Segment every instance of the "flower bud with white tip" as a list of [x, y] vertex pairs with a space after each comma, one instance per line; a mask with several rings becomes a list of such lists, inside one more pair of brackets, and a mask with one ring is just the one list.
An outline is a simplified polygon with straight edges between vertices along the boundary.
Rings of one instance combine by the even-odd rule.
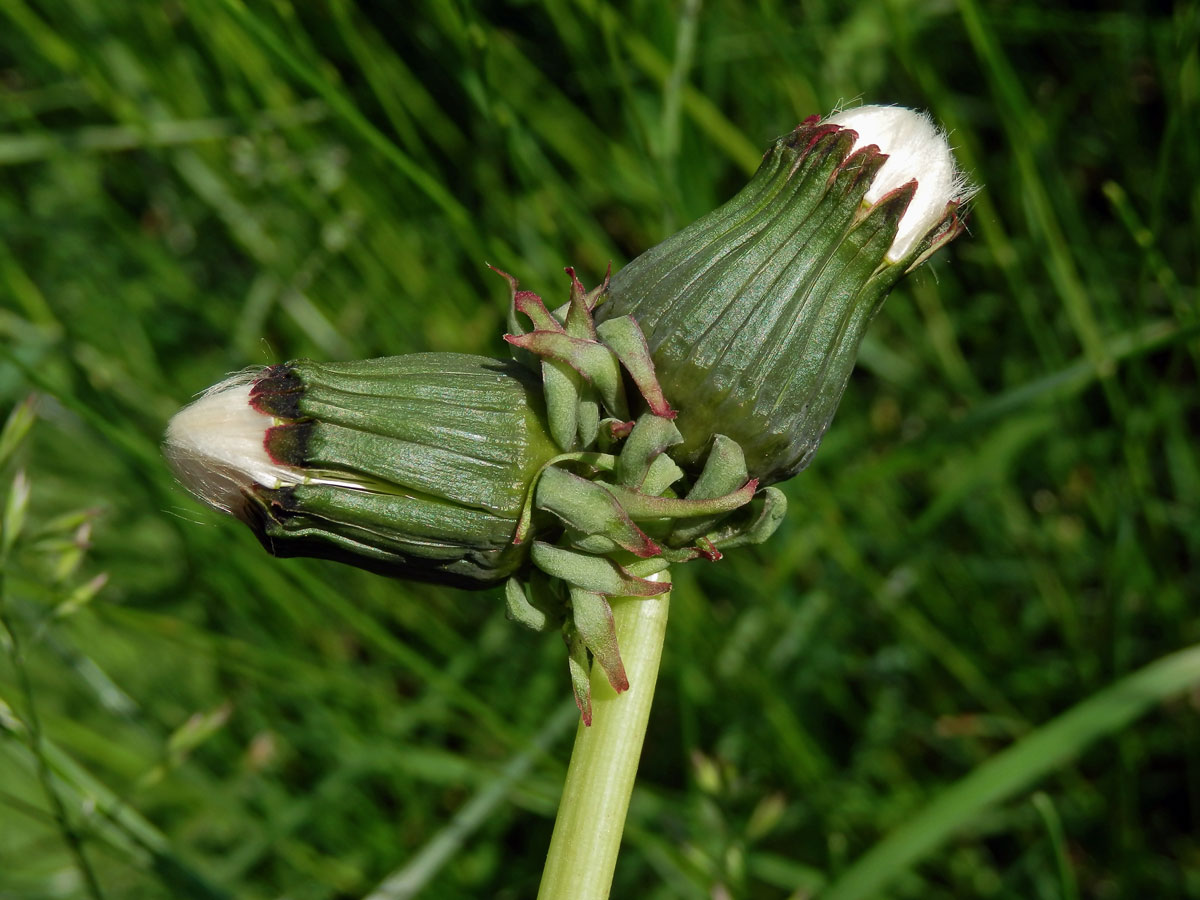
[[684, 440], [673, 455], [684, 467], [694, 471], [716, 434], [724, 434], [742, 446], [750, 475], [767, 485], [789, 478], [808, 465], [839, 403], [866, 327], [898, 280], [964, 229], [957, 211], [970, 193], [956, 168], [946, 139], [924, 114], [895, 107], [866, 107], [822, 120], [812, 117], [772, 144], [750, 183], [726, 204], [646, 252], [613, 276], [605, 298], [597, 307], [597, 320], [631, 316], [642, 327], [663, 391], [679, 414], [675, 421]]
[[309, 556], [333, 559], [391, 575], [475, 588], [497, 584], [523, 565], [530, 549], [513, 541], [533, 477], [558, 450], [545, 431], [543, 405], [537, 381], [515, 362], [459, 354], [418, 354], [328, 365], [303, 359], [232, 378], [207, 392], [171, 419], [163, 449], [178, 478], [201, 500], [248, 523], [267, 550], [278, 557]]

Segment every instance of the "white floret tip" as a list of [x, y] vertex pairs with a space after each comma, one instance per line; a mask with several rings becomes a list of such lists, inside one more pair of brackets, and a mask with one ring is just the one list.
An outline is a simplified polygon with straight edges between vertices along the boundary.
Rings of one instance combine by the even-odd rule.
[[250, 392], [256, 373], [244, 373], [217, 384], [175, 415], [169, 423], [164, 442], [165, 455], [179, 481], [197, 498], [218, 509], [242, 518], [247, 505], [246, 490], [256, 484], [271, 489], [302, 484], [306, 479], [302, 469], [273, 462], [263, 445], [267, 431], [274, 423], [273, 418], [260, 412], [250, 404]]
[[958, 168], [945, 132], [936, 125], [927, 113], [896, 106], [865, 106], [836, 113], [826, 119], [825, 123], [851, 129], [858, 135], [853, 151], [869, 145], [876, 145], [888, 158], [877, 174], [865, 197], [865, 203], [873, 204], [892, 191], [916, 179], [917, 190], [901, 221], [887, 258], [891, 263], [904, 259], [945, 216], [950, 204], [962, 204], [973, 192], [966, 177]]

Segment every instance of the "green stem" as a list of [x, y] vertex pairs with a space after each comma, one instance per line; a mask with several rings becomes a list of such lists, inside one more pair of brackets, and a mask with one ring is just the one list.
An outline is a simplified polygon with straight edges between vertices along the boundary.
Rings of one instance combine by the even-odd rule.
[[[653, 698], [668, 615], [670, 593], [648, 598], [612, 598], [611, 603], [619, 646], [631, 688], [616, 696], [599, 666], [593, 666], [591, 681], [593, 720], [591, 727], [579, 725], [537, 900], [604, 900], [608, 897]], [[661, 572], [654, 580], [669, 581], [669, 572]]]

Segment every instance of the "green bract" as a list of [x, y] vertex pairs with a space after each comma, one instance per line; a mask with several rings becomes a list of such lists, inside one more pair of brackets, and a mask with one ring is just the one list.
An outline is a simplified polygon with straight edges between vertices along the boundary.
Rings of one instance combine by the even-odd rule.
[[348, 562], [389, 574], [468, 587], [485, 587], [504, 579], [523, 564], [529, 549], [512, 541], [532, 477], [557, 451], [546, 433], [544, 407], [536, 380], [514, 362], [441, 352], [333, 364], [301, 360], [266, 369], [250, 386], [250, 405], [275, 420], [265, 432], [264, 447], [274, 463], [303, 469], [304, 482], [273, 487], [253, 485], [244, 516], [269, 551], [278, 556], [316, 556]]
[[[766, 539], [781, 522], [786, 506], [782, 493], [770, 487], [756, 497], [757, 481], [750, 478], [738, 443], [717, 434], [693, 478], [674, 462], [670, 453], [682, 440], [640, 328], [631, 317], [617, 317], [597, 326], [593, 313], [608, 284], [587, 292], [568, 268], [572, 283], [568, 302], [551, 313], [535, 293], [518, 291], [516, 280], [507, 275], [512, 293], [509, 340], [519, 358], [543, 376], [550, 430], [563, 451], [539, 475], [531, 497], [534, 510], [551, 515], [539, 524], [532, 515], [518, 528], [517, 541], [533, 536], [531, 577], [511, 578], [505, 590], [510, 616], [536, 629], [562, 620], [574, 690], [585, 723], [590, 722], [589, 662], [594, 657], [618, 693], [627, 687], [607, 596], [650, 596], [667, 591], [668, 585], [651, 578], [672, 563], [699, 558], [719, 560], [722, 549]], [[533, 325], [529, 331], [520, 326], [521, 316]]]
[[683, 438], [675, 458], [688, 467], [702, 459], [713, 434], [722, 433], [739, 442], [745, 453], [750, 474], [769, 484], [791, 477], [810, 462], [842, 395], [866, 327], [897, 279], [962, 230], [956, 212], [958, 201], [945, 198], [942, 218], [896, 262], [886, 258], [919, 183], [911, 180], [870, 205], [863, 200], [888, 157], [872, 144], [853, 152], [857, 133], [812, 119], [773, 143], [752, 181], [730, 201], [636, 259], [613, 277], [605, 301], [596, 309], [599, 321], [634, 316], [645, 335], [665, 394], [680, 413], [676, 421]]

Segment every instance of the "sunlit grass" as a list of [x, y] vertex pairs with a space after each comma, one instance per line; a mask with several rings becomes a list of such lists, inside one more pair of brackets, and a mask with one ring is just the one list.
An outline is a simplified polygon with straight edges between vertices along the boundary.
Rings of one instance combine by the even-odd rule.
[[[927, 107], [944, 123], [980, 191], [967, 234], [893, 295], [872, 327], [844, 403], [813, 466], [788, 485], [790, 517], [770, 545], [679, 568], [661, 680], [613, 897], [666, 898], [851, 896], [879, 884], [894, 898], [1200, 896], [1200, 724], [1187, 648], [1200, 643], [1197, 250], [1200, 245], [1200, 18], [1193, 3], [1148, 16], [1139, 5], [1078, 14], [1022, 0], [1012, 4], [712, 2], [618, 6], [598, 0], [487, 8], [202, 0], [176, 4], [0, 0], [0, 405], [6, 414], [34, 392], [36, 419], [25, 441], [0, 442], [0, 496], [24, 470], [31, 490], [27, 510], [6, 499], [3, 607], [18, 644], [0, 663], [0, 897], [88, 897], [80, 856], [108, 897], [360, 898], [397, 873], [430, 898], [525, 897], [535, 893], [569, 749], [569, 686], [562, 642], [508, 624], [499, 597], [391, 582], [331, 564], [271, 560], [243, 528], [197, 506], [169, 477], [156, 446], [170, 413], [228, 371], [295, 357], [350, 358], [432, 349], [500, 354], [507, 288], [484, 264], [498, 265], [548, 297], [566, 297], [565, 264], [591, 282], [732, 194], [769, 140], [807, 116], [859, 99]], [[39, 755], [67, 815], [66, 829], [38, 780]]]

